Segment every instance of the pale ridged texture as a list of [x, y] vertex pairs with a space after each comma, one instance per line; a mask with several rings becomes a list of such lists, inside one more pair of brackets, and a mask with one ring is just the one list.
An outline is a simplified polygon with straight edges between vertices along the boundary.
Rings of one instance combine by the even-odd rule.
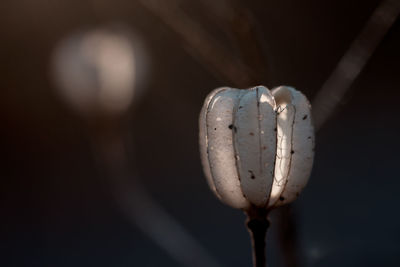
[[276, 114], [273, 108], [274, 102], [273, 98], [269, 91], [264, 87], [258, 87], [252, 90], [247, 90], [245, 94], [240, 98], [239, 106], [236, 112], [233, 133], [235, 140], [234, 146], [236, 150], [237, 160], [237, 165], [242, 189], [244, 194], [249, 201], [256, 206], [265, 206], [267, 202], [272, 183], [276, 145], [276, 138], [273, 131], [275, 127]]
[[310, 176], [313, 163], [314, 153], [314, 129], [311, 118], [311, 106], [306, 97], [298, 91], [290, 87], [281, 86], [277, 88], [272, 92], [278, 104], [280, 100], [290, 102], [294, 109], [292, 129], [291, 155], [290, 166], [285, 187], [275, 206], [277, 206], [289, 203], [296, 199], [305, 186]]
[[281, 196], [286, 184], [290, 169], [291, 165], [292, 137], [293, 131], [292, 126], [293, 126], [295, 107], [290, 103], [282, 103], [281, 101], [277, 101], [277, 106], [276, 110], [277, 114], [276, 126], [277, 130], [276, 134], [277, 144], [274, 178], [273, 184], [270, 196], [269, 206], [273, 206], [278, 200]]
[[211, 173], [209, 161], [208, 156], [208, 143], [207, 130], [206, 117], [207, 111], [209, 104], [212, 99], [217, 93], [227, 89], [228, 88], [218, 88], [214, 90], [206, 97], [206, 98], [205, 102], [203, 106], [200, 114], [199, 125], [199, 135], [200, 151], [201, 159], [204, 169], [205, 176], [208, 183], [213, 192], [219, 197], [220, 197], [217, 192], [215, 186]]
[[249, 202], [244, 196], [242, 191], [236, 166], [235, 153], [233, 145], [233, 138], [232, 131], [228, 126], [233, 124], [234, 115], [234, 110], [237, 106], [241, 92], [239, 89], [231, 89], [227, 90], [223, 90], [214, 95], [208, 106], [205, 119], [208, 143], [207, 151], [211, 175], [217, 192], [223, 202], [237, 208], [245, 208], [249, 206]]
[[312, 165], [314, 137], [310, 114], [310, 107], [306, 99], [300, 92], [288, 87], [280, 87], [274, 90], [273, 95], [266, 87], [259, 86], [254, 88], [243, 90], [228, 88], [219, 88], [210, 93], [206, 99], [200, 115], [200, 151], [205, 174], [209, 185], [213, 192], [224, 202], [233, 207], [247, 210], [251, 205], [268, 208], [287, 203], [295, 199], [308, 180]]

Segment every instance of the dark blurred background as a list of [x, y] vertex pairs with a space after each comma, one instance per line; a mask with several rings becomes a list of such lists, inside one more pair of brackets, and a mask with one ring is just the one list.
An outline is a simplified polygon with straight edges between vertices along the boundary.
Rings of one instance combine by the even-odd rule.
[[[171, 215], [223, 266], [251, 266], [251, 251], [249, 237], [244, 225], [245, 215], [220, 203], [209, 190], [202, 172], [198, 148], [198, 115], [205, 97], [214, 88], [225, 85], [248, 87], [263, 83], [270, 88], [283, 84], [294, 86], [313, 99], [380, 2], [376, 0], [236, 1], [147, 1], [105, 0], [91, 1], [2, 0], [0, 4], [0, 139], [1, 156], [0, 181], [0, 266], [121, 266], [181, 266], [175, 259], [135, 225], [121, 209], [104, 171], [98, 167], [93, 138], [102, 127], [88, 127], [88, 121], [119, 121], [129, 152], [129, 168], [159, 204]], [[317, 133], [315, 165], [309, 184], [290, 210], [295, 223], [295, 239], [301, 266], [400, 266], [399, 166], [400, 160], [399, 117], [399, 70], [400, 24], [396, 21], [379, 44], [365, 67], [339, 103], [332, 116]], [[125, 33], [131, 31], [140, 41], [146, 53], [138, 96], [120, 117], [87, 119], [63, 99], [53, 76], [53, 55], [61, 41], [76, 32], [105, 27], [112, 24], [123, 25]], [[281, 250], [276, 215], [272, 215], [267, 247], [269, 266], [284, 266], [284, 256]], [[209, 36], [234, 62], [213, 59], [212, 49], [197, 40], [197, 31], [190, 29], [194, 25]], [[243, 59], [253, 69], [248, 71], [249, 79], [221, 74], [220, 68]], [[225, 6], [234, 6], [234, 17], [223, 18]], [[193, 36], [188, 41], [179, 25], [184, 25]], [[249, 28], [257, 43], [245, 38]], [[165, 19], [162, 14], [174, 14], [173, 18]]]

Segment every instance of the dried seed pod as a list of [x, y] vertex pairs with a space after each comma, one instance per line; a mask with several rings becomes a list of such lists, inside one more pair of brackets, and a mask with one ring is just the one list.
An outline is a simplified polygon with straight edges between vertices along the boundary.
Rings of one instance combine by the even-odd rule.
[[200, 116], [200, 151], [205, 174], [212, 191], [225, 203], [233, 207], [246, 210], [252, 206], [270, 208], [290, 202], [295, 199], [307, 182], [312, 166], [314, 137], [309, 104], [304, 95], [292, 88], [283, 86], [276, 88], [272, 93], [266, 88], [262, 86], [244, 90], [229, 88], [219, 88], [210, 93], [203, 106]]
[[288, 203], [296, 199], [308, 181], [312, 168], [314, 152], [314, 130], [311, 118], [311, 107], [305, 96], [293, 88], [284, 86], [280, 86], [272, 91], [277, 105], [277, 139], [278, 143], [277, 148], [275, 170], [275, 178], [270, 197], [269, 206], [277, 206]]

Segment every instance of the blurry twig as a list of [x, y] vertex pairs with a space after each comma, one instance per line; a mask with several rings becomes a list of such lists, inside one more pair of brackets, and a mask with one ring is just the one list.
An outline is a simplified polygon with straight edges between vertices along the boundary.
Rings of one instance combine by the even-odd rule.
[[137, 183], [133, 184], [129, 186], [125, 183], [121, 183], [119, 188], [116, 190], [119, 194], [121, 205], [128, 216], [137, 226], [141, 230], [160, 246], [166, 250], [177, 261], [184, 266], [202, 267], [204, 266], [217, 267], [221, 265], [207, 253], [203, 247], [199, 245], [195, 239], [170, 215], [154, 201], [143, 187]]
[[[373, 53], [391, 26], [395, 21], [400, 11], [400, 1], [396, 0], [384, 0], [375, 10], [360, 33], [355, 39], [339, 62], [330, 76], [317, 94], [313, 102], [313, 116], [316, 130], [318, 130], [327, 120], [346, 92], [362, 70]], [[278, 234], [281, 245], [285, 254], [285, 266], [300, 266], [301, 263], [297, 249], [296, 218], [293, 214], [293, 205], [287, 205], [289, 206], [280, 208], [277, 215], [279, 222], [279, 227]], [[286, 226], [284, 226], [283, 222], [286, 222]]]
[[396, 20], [400, 12], [400, 1], [396, 0], [383, 0], [380, 4], [374, 11], [364, 27], [341, 59], [332, 73], [316, 96], [313, 102], [313, 114], [316, 131], [322, 126], [334, 110], [347, 90], [358, 76], [377, 47], [391, 26]]
[[202, 28], [200, 24], [193, 20], [181, 10], [175, 1], [145, 0], [138, 0], [142, 5], [159, 18], [176, 33], [180, 36], [186, 45], [185, 49], [206, 68], [219, 79], [223, 79], [234, 86], [241, 87], [248, 87], [255, 79], [253, 74], [248, 67], [230, 53], [206, 31]]
[[[232, 20], [230, 24], [234, 39], [237, 44], [244, 62], [249, 66], [255, 74], [257, 79], [261, 81], [266, 81], [267, 77], [266, 76], [268, 62], [265, 56], [265, 54], [262, 48], [262, 43], [261, 36], [257, 30], [257, 24], [251, 10], [244, 5], [241, 1], [236, 0], [234, 1], [230, 1], [232, 7], [233, 15]], [[272, 77], [271, 73], [269, 71], [269, 79]]]
[[231, 38], [233, 43], [238, 47], [242, 61], [252, 72], [254, 77], [259, 84], [271, 79], [271, 71], [267, 70], [270, 60], [267, 60], [265, 53], [262, 47], [263, 40], [261, 34], [257, 31], [258, 27], [256, 20], [251, 10], [247, 7], [243, 1], [237, 0], [219, 1], [203, 0], [200, 2], [209, 7], [210, 12], [214, 13], [212, 17], [217, 25]]
[[297, 230], [298, 226], [297, 218], [294, 206], [290, 204], [289, 205], [283, 206], [278, 209], [276, 214], [277, 236], [279, 241], [279, 245], [281, 249], [281, 257], [283, 262], [283, 266], [292, 267], [296, 267], [303, 266], [302, 259], [302, 251], [299, 247], [298, 236]]
[[175, 260], [183, 266], [192, 267], [202, 267], [204, 266], [217, 267], [221, 266], [181, 225], [158, 204], [144, 188], [137, 177], [132, 177], [132, 173], [129, 167], [125, 145], [121, 132], [115, 129], [96, 131], [96, 140], [94, 143], [94, 149], [100, 165], [105, 171], [117, 201], [123, 212], [139, 229], [163, 249]]

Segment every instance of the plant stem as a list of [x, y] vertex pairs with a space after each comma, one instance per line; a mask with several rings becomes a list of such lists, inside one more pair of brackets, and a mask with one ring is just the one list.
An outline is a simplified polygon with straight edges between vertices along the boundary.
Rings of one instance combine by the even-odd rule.
[[278, 241], [280, 248], [283, 266], [290, 267], [298, 267], [302, 266], [302, 256], [300, 247], [298, 247], [297, 222], [296, 213], [294, 207], [290, 204], [281, 207], [277, 209], [275, 217], [276, 221]]
[[266, 254], [265, 250], [266, 244], [266, 233], [270, 223], [267, 218], [268, 211], [264, 209], [254, 208], [247, 212], [248, 218], [246, 221], [246, 224], [251, 237], [252, 244], [253, 250], [253, 267], [266, 267]]

